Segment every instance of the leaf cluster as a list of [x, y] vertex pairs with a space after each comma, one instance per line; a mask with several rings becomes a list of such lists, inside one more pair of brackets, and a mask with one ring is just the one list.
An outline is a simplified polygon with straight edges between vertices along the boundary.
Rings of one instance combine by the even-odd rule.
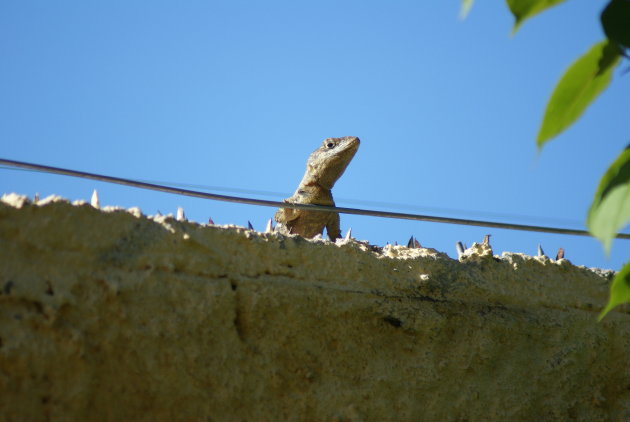
[[[606, 38], [596, 43], [584, 54], [571, 64], [557, 84], [548, 102], [538, 134], [536, 142], [539, 149], [564, 131], [580, 118], [589, 105], [609, 86], [615, 69], [619, 66], [623, 57], [629, 58], [627, 52], [630, 47], [630, 0], [610, 0], [601, 13], [600, 20]], [[600, 240], [608, 254], [613, 240], [617, 234], [630, 220], [630, 144], [615, 160], [601, 179], [588, 213], [587, 226], [591, 234]], [[561, 3], [566, 0], [505, 0], [515, 19], [513, 32], [516, 32], [523, 22], [537, 14]], [[601, 314], [600, 319], [616, 306], [630, 301], [630, 262], [627, 262], [612, 282], [609, 302]], [[473, 0], [462, 0], [461, 16], [465, 16], [471, 8]]]

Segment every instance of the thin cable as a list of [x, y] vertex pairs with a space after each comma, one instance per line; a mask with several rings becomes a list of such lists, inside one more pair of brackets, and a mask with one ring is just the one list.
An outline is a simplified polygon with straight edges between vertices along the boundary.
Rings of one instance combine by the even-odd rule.
[[[140, 188], [193, 197], [229, 202], [272, 207], [277, 208], [288, 208], [312, 211], [329, 212], [411, 220], [485, 227], [572, 235], [591, 236], [589, 232], [582, 230], [515, 224], [433, 216], [351, 208], [291, 203], [223, 195], [202, 192], [176, 188], [133, 180], [48, 166], [5, 159], [0, 158], [0, 164], [58, 174], [95, 180]], [[615, 237], [625, 239], [630, 239], [630, 234], [620, 233]]]
[[[401, 203], [355, 199], [345, 197], [335, 196], [336, 201], [357, 205], [362, 205], [368, 207], [382, 207], [407, 210], [425, 213], [448, 214], [453, 215], [462, 214], [471, 217], [508, 220], [513, 219], [527, 220], [532, 224], [540, 224], [574, 226], [581, 225], [581, 221], [559, 218], [493, 212], [457, 209], [449, 208], [420, 206]], [[210, 192], [220, 192], [259, 196], [275, 198], [291, 196], [291, 193], [283, 192], [237, 188], [200, 184], [194, 184], [161, 180], [141, 179], [135, 179], [136, 181], [158, 185], [165, 185], [173, 187], [186, 188]], [[0, 165], [0, 169], [14, 171], [19, 171], [41, 173], [46, 173], [45, 171]]]

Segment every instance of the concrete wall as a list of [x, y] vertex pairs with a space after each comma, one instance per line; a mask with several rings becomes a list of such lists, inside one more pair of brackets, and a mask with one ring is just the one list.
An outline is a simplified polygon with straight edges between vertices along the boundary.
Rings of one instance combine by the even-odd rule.
[[101, 210], [52, 198], [34, 204], [13, 194], [0, 203], [0, 421], [327, 421], [630, 420], [630, 320], [627, 308], [612, 312], [601, 324], [595, 320], [607, 298], [610, 273], [573, 266], [569, 261], [509, 254], [496, 258], [485, 245], [476, 245], [461, 263], [431, 249], [377, 248], [355, 241], [313, 241], [225, 226], [204, 226], [163, 217], [149, 218], [134, 210]]

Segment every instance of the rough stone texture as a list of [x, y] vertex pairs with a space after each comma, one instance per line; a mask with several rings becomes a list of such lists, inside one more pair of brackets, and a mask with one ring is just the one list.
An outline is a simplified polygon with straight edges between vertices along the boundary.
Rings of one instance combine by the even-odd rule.
[[510, 254], [494, 257], [484, 245], [474, 245], [459, 262], [431, 249], [377, 248], [355, 241], [313, 241], [225, 226], [204, 226], [167, 217], [145, 217], [137, 210], [99, 209], [50, 197], [35, 204], [13, 194], [0, 201], [0, 415], [1, 421], [387, 421], [570, 420], [587, 421], [630, 420], [630, 320], [627, 307], [613, 312], [600, 324], [595, 319], [606, 299], [610, 273], [573, 266], [569, 261]]

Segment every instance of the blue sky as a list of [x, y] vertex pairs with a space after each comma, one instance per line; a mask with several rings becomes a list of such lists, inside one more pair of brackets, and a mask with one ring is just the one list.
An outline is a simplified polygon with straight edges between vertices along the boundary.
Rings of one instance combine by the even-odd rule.
[[[513, 20], [504, 2], [477, 2], [465, 22], [458, 19], [459, 2], [293, 1], [185, 1], [111, 1], [106, 2], [6, 0], [0, 3], [0, 157], [129, 178], [213, 186], [223, 189], [278, 192], [267, 196], [250, 193], [245, 196], [279, 200], [292, 194], [303, 174], [307, 156], [327, 137], [352, 135], [361, 137], [361, 148], [334, 190], [337, 205], [519, 223], [581, 228], [600, 176], [630, 140], [627, 128], [630, 76], [620, 74], [629, 64], [627, 59], [615, 73], [613, 83], [577, 123], [538, 154], [534, 142], [547, 99], [566, 66], [603, 37], [597, 17], [605, 2], [569, 1], [526, 22], [515, 36], [510, 36]], [[344, 215], [340, 216], [343, 231], [352, 226], [354, 236], [374, 244], [405, 243], [412, 234], [424, 245], [455, 255], [454, 242], [471, 244], [490, 232], [495, 253], [507, 251], [535, 254], [539, 242], [550, 256], [561, 246], [573, 264], [618, 269], [630, 257], [630, 240], [615, 240], [609, 259], [598, 242], [589, 238]], [[172, 213], [181, 205], [191, 221], [246, 225], [248, 220], [261, 231], [275, 209], [188, 198], [60, 176], [0, 169], [0, 191], [89, 200], [93, 188], [98, 189], [102, 205], [139, 206], [145, 214]]]

